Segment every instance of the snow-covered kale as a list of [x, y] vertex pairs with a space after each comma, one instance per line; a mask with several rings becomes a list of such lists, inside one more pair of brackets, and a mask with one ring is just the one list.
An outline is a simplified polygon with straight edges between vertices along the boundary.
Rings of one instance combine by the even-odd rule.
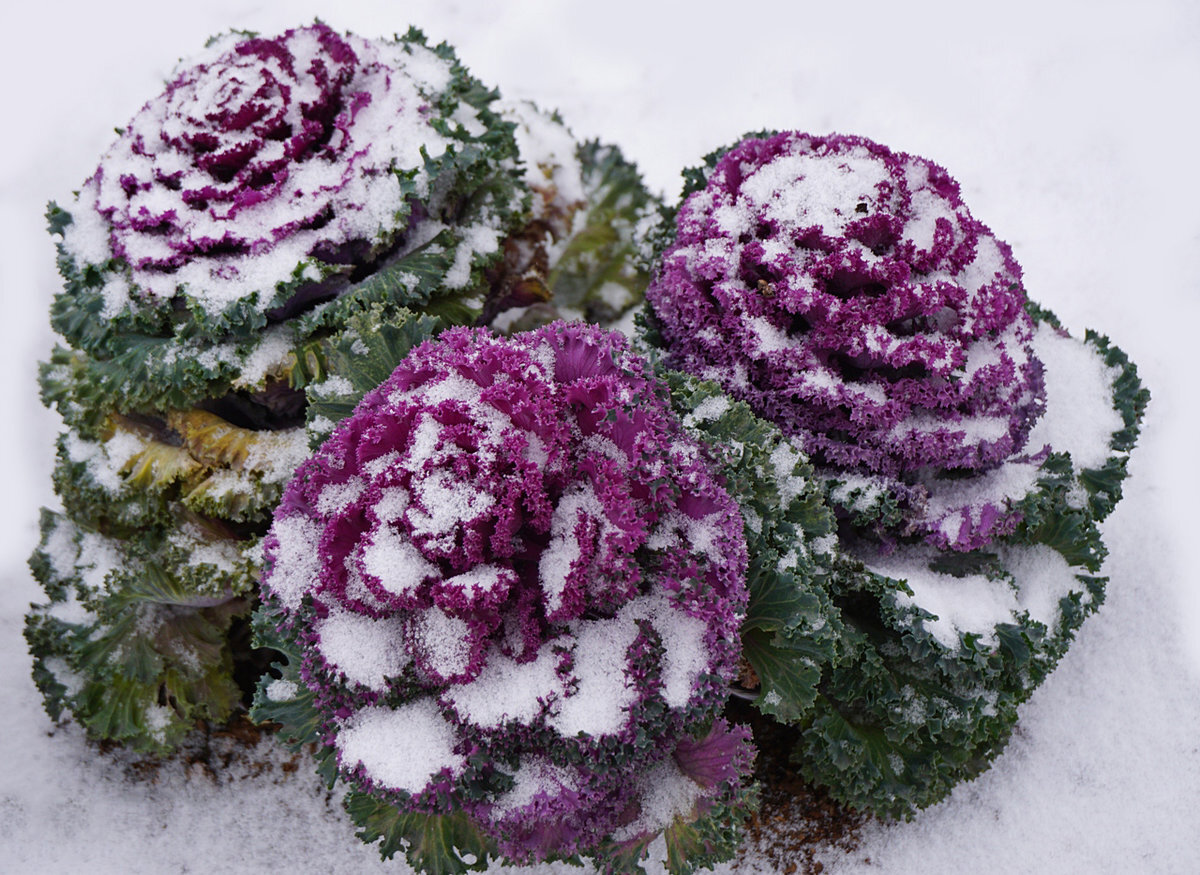
[[[1034, 327], [1025, 309], [1020, 270], [1007, 246], [970, 215], [953, 180], [937, 165], [860, 138], [785, 133], [741, 142], [722, 157], [677, 212], [677, 230], [649, 293], [672, 366], [716, 380], [794, 438], [816, 464], [890, 477], [898, 494], [911, 496], [906, 477], [931, 471], [967, 473], [991, 468], [1020, 451], [1042, 406], [1041, 367], [1029, 349]], [[952, 532], [946, 540], [970, 547], [986, 541], [997, 522], [994, 507], [976, 531]], [[920, 521], [936, 535], [945, 527], [945, 517]]]
[[1074, 341], [1046, 311], [1027, 302], [1013, 253], [965, 210], [956, 183], [939, 166], [856, 137], [767, 134], [750, 136], [689, 173], [674, 235], [666, 240], [647, 297], [646, 338], [663, 349], [667, 364], [713, 380], [779, 426], [810, 459], [838, 523], [838, 542], [814, 576], [830, 606], [812, 646], [833, 656], [815, 662], [798, 646], [794, 658], [820, 676], [807, 706], [779, 716], [804, 728], [797, 760], [804, 773], [844, 801], [891, 816], [905, 815], [942, 797], [956, 781], [980, 772], [1004, 745], [1016, 719], [1016, 708], [1053, 668], [1082, 621], [1103, 598], [1104, 579], [1097, 576], [1104, 553], [1097, 524], [1116, 503], [1147, 395], [1126, 357], [1097, 334]]
[[544, 112], [528, 102], [501, 101], [500, 114], [512, 124], [524, 167], [524, 181], [532, 191], [531, 218], [522, 231], [509, 237], [504, 258], [517, 289], [524, 292], [496, 324], [511, 330], [528, 329], [560, 319], [581, 320], [607, 327], [632, 328], [631, 315], [642, 302], [649, 275], [650, 240], [661, 223], [662, 203], [647, 190], [635, 165], [627, 161], [617, 147], [597, 141], [578, 142], [557, 114]]
[[[254, 675], [263, 667], [248, 645], [246, 613], [255, 593], [260, 538], [288, 479], [349, 385], [359, 393], [380, 383], [410, 346], [449, 325], [493, 320], [512, 307], [558, 308], [613, 319], [639, 300], [648, 275], [632, 266], [634, 217], [654, 211], [636, 170], [610, 148], [575, 143], [558, 120], [531, 112], [517, 148], [517, 110], [495, 111], [497, 95], [468, 75], [447, 45], [431, 47], [417, 30], [392, 40], [363, 40], [316, 23], [273, 37], [229, 33], [177, 69], [163, 91], [136, 114], [70, 204], [49, 209], [65, 286], [52, 304], [51, 321], [65, 341], [41, 368], [42, 398], [65, 418], [54, 482], [66, 511], [46, 514], [32, 568], [50, 598], [27, 621], [37, 680], [53, 716], [70, 709], [94, 734], [147, 748], [167, 748], [199, 717], [222, 720], [239, 697], [232, 670]], [[359, 332], [388, 337], [386, 370], [360, 352]], [[106, 545], [97, 557], [79, 558], [79, 539]], [[608, 300], [611, 310], [581, 304]]]
[[670, 856], [689, 867], [732, 853], [729, 807], [740, 802], [742, 775], [752, 755], [746, 732], [719, 717], [738, 659], [737, 635], [746, 608], [746, 550], [742, 517], [701, 444], [687, 435], [646, 363], [631, 353], [622, 337], [593, 327], [556, 324], [501, 340], [483, 329], [453, 329], [418, 347], [334, 429], [289, 485], [266, 541], [264, 636], [294, 656], [281, 679], [265, 679], [254, 713], [261, 719], [278, 719], [290, 735], [320, 739], [327, 763], [354, 786], [348, 809], [390, 856], [407, 836], [413, 865], [428, 867], [428, 842], [411, 842], [412, 831], [454, 835], [437, 866], [459, 866], [464, 853], [526, 861], [583, 856], [634, 866], [651, 840], [664, 833]]
[[73, 348], [62, 362], [85, 358], [90, 395], [76, 389], [82, 416], [95, 409], [177, 408], [235, 390], [255, 391], [271, 378], [286, 377], [289, 357], [301, 344], [371, 303], [436, 312], [461, 323], [481, 314], [487, 294], [484, 270], [498, 259], [505, 235], [520, 224], [530, 194], [519, 182], [516, 146], [511, 130], [490, 108], [496, 96], [467, 74], [446, 45], [429, 48], [418, 31], [388, 42], [339, 35], [319, 23], [268, 39], [235, 33], [214, 40], [202, 57], [182, 65], [163, 93], [140, 109], [70, 205], [50, 208], [51, 229], [60, 234], [59, 259], [66, 285], [52, 307], [52, 323]]

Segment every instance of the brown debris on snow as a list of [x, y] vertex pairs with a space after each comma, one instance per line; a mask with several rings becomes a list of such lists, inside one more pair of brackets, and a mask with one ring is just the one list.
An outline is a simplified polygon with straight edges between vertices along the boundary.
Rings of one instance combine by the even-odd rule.
[[824, 871], [824, 864], [816, 857], [821, 851], [834, 849], [849, 853], [857, 848], [860, 832], [870, 815], [847, 808], [829, 797], [824, 791], [807, 783], [789, 762], [789, 755], [796, 746], [798, 730], [780, 724], [762, 715], [748, 703], [732, 700], [727, 712], [730, 719], [752, 727], [758, 753], [754, 775], [760, 789], [760, 808], [745, 824], [746, 837], [735, 864], [740, 869], [766, 860], [781, 875], [818, 875]]

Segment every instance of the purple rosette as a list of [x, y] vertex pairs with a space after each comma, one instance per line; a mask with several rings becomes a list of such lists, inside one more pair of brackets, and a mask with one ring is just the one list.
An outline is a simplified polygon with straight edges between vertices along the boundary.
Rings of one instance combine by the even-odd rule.
[[537, 860], [576, 854], [615, 853], [732, 800], [751, 755], [747, 732], [716, 721], [737, 668], [739, 626], [746, 607], [746, 551], [741, 514], [711, 467], [707, 451], [684, 432], [645, 362], [632, 354], [622, 336], [590, 327], [560, 323], [504, 340], [479, 329], [453, 329], [416, 348], [296, 472], [265, 543], [268, 567], [262, 587], [304, 652], [300, 675], [314, 693], [327, 746], [337, 751], [341, 772], [363, 791], [411, 813], [465, 812], [510, 860]]
[[941, 545], [969, 548], [1011, 524], [997, 506], [939, 507], [937, 478], [986, 472], [1022, 455], [1030, 430], [1045, 406], [1041, 364], [1030, 349], [1035, 327], [1026, 310], [1020, 271], [1009, 247], [969, 214], [955, 181], [938, 165], [858, 137], [782, 133], [743, 141], [720, 157], [678, 211], [676, 237], [662, 254], [660, 268], [647, 293], [672, 366], [715, 381], [789, 434], [820, 468], [873, 477], [912, 509], [909, 523]]

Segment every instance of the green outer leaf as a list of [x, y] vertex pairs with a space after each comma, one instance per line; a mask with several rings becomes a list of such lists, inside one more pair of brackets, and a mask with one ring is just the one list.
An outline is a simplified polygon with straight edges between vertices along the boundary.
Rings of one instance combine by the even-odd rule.
[[320, 363], [320, 372], [338, 377], [332, 382], [315, 381], [305, 386], [309, 402], [307, 410], [310, 442], [314, 447], [324, 440], [335, 424], [351, 414], [364, 395], [384, 382], [413, 347], [433, 336], [447, 324], [441, 319], [401, 309], [393, 311], [377, 305], [348, 318], [345, 329], [312, 348], [311, 356]]
[[57, 513], [43, 510], [39, 545], [29, 564], [50, 601], [32, 607], [26, 619], [26, 638], [34, 658], [34, 677], [53, 720], [67, 707], [94, 737], [116, 739], [139, 751], [162, 752], [171, 749], [199, 718], [221, 721], [230, 715], [240, 696], [232, 678], [232, 658], [227, 637], [232, 621], [247, 612], [250, 603], [241, 594], [254, 590], [254, 563], [246, 557], [231, 571], [193, 560], [192, 549], [171, 542], [161, 527], [152, 527], [134, 536], [115, 540]]
[[[646, 257], [642, 250], [647, 218], [658, 214], [660, 202], [646, 187], [635, 164], [627, 161], [617, 147], [592, 140], [579, 146], [576, 156], [581, 166], [586, 199], [584, 221], [579, 222], [556, 261], [550, 267], [547, 284], [553, 293], [552, 305], [582, 313], [586, 321], [603, 325], [613, 324], [627, 311], [641, 303], [650, 278]], [[601, 288], [610, 283], [624, 287], [628, 299], [615, 306], [600, 294]]]
[[[686, 425], [712, 448], [727, 487], [743, 511], [750, 562], [747, 578], [750, 598], [742, 633], [743, 654], [760, 681], [755, 706], [785, 722], [799, 720], [809, 711], [816, 696], [823, 666], [837, 662], [840, 621], [827, 592], [831, 571], [829, 550], [834, 524], [811, 466], [790, 444], [778, 429], [755, 416], [745, 404], [728, 399], [715, 384], [667, 371], [673, 406]], [[772, 455], [778, 453], [795, 460], [789, 471], [777, 472]], [[782, 491], [785, 481], [791, 495]]]
[[[780, 701], [761, 693], [755, 705], [804, 729], [793, 760], [807, 779], [827, 787], [839, 801], [889, 817], [907, 817], [942, 798], [958, 782], [981, 773], [1008, 742], [1019, 708], [1065, 653], [1079, 625], [1103, 600], [1105, 579], [1096, 575], [1105, 553], [1097, 524], [1115, 505], [1148, 396], [1127, 359], [1104, 339], [1089, 332], [1085, 340], [1112, 370], [1113, 403], [1124, 423], [1112, 438], [1112, 458], [1097, 470], [1079, 470], [1065, 454], [1053, 454], [1043, 462], [1035, 488], [1017, 503], [1022, 519], [1016, 531], [984, 549], [965, 553], [931, 551], [930, 567], [943, 574], [983, 574], [1003, 585], [1016, 585], [1001, 561], [1006, 547], [1041, 545], [1057, 550], [1075, 571], [1075, 585], [1061, 597], [1052, 629], [1022, 613], [996, 627], [994, 646], [979, 634], [962, 634], [956, 647], [946, 647], [924, 627], [932, 615], [896, 596], [909, 591], [906, 583], [869, 572], [859, 560], [833, 551], [798, 569], [790, 581], [775, 564], [787, 549], [752, 531], [753, 516], [768, 517], [772, 491], [760, 489], [767, 466], [739, 466], [738, 457], [768, 438], [760, 431], [753, 441], [705, 425], [703, 437], [716, 447], [730, 488], [748, 514], [746, 536], [751, 546], [751, 604], [743, 630], [744, 654], [766, 687], [776, 689]], [[896, 497], [867, 478], [822, 471], [820, 514], [838, 511], [840, 546], [869, 556], [881, 536], [902, 549], [919, 539], [905, 532], [905, 509]], [[697, 394], [698, 381], [672, 378], [675, 406], [684, 417], [713, 395]], [[790, 532], [796, 542], [808, 544], [834, 529], [796, 525]], [[662, 347], [653, 312], [646, 311], [640, 320], [644, 342]], [[1031, 307], [1038, 320], [1056, 326], [1053, 314]], [[688, 178], [693, 190], [705, 183], [703, 168]], [[713, 153], [706, 168], [712, 169], [721, 153]], [[810, 641], [812, 650], [789, 644]]]
[[[1017, 717], [1017, 708], [1044, 679], [1067, 650], [1077, 628], [1103, 601], [1105, 579], [1095, 576], [1105, 554], [1097, 523], [1118, 501], [1127, 458], [1148, 398], [1127, 358], [1090, 332], [1085, 340], [1113, 370], [1113, 404], [1121, 413], [1124, 427], [1112, 436], [1113, 457], [1098, 470], [1079, 470], [1065, 453], [1051, 454], [1042, 465], [1036, 487], [1016, 504], [1022, 519], [1015, 532], [980, 552], [935, 554], [930, 566], [943, 574], [983, 573], [999, 581], [1012, 580], [998, 552], [1007, 545], [1045, 545], [1057, 551], [1076, 571], [1076, 586], [1060, 598], [1058, 619], [1051, 629], [1022, 615], [995, 627], [996, 645], [988, 648], [976, 635], [962, 635], [957, 649], [947, 649], [923, 628], [928, 612], [896, 602], [895, 594], [908, 588], [903, 582], [863, 572], [850, 557], [843, 560], [833, 595], [846, 629], [847, 655], [824, 676], [812, 714], [800, 723], [807, 728], [795, 761], [807, 778], [828, 786], [836, 799], [890, 817], [906, 817], [943, 797], [958, 782], [981, 773], [1007, 742]], [[846, 511], [849, 528], [869, 542], [879, 523], [893, 516], [876, 495], [876, 506], [856, 506]], [[825, 481], [833, 505], [850, 497], [834, 475]], [[1034, 307], [1035, 317], [1049, 325], [1058, 325], [1052, 314]]]
[[[299, 647], [293, 635], [281, 626], [284, 617], [277, 607], [268, 600], [257, 608], [252, 617], [253, 644], [258, 647], [274, 651], [279, 657], [257, 681], [249, 716], [257, 723], [274, 723], [279, 725], [278, 735], [292, 751], [307, 747], [313, 750], [318, 773], [331, 790], [337, 779], [337, 755], [333, 748], [325, 745], [321, 730], [321, 715], [315, 704], [315, 696], [300, 676], [301, 657]], [[292, 685], [295, 694], [285, 697], [279, 696], [277, 686], [275, 698], [269, 694], [277, 679]]]
[[387, 860], [403, 849], [410, 865], [426, 875], [453, 875], [486, 869], [490, 858], [496, 855], [495, 847], [463, 812], [444, 814], [428, 814], [417, 812], [402, 812], [394, 806], [372, 795], [352, 791], [345, 796], [345, 808], [360, 830], [357, 834], [366, 844], [380, 841], [380, 855]]

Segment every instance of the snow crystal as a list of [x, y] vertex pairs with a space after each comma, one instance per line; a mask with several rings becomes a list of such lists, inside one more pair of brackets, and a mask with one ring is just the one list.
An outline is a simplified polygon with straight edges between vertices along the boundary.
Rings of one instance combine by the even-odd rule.
[[682, 708], [688, 703], [698, 677], [708, 666], [711, 657], [705, 639], [707, 627], [703, 620], [687, 615], [663, 595], [651, 595], [636, 599], [623, 609], [622, 613], [633, 617], [649, 619], [661, 638], [664, 650], [662, 668], [663, 696], [668, 705], [674, 708]]
[[109, 320], [114, 319], [124, 310], [128, 308], [131, 300], [131, 288], [126, 276], [119, 274], [114, 274], [107, 278], [101, 290], [104, 303], [100, 316], [104, 319]]
[[1125, 426], [1121, 417], [1111, 404], [1112, 374], [1095, 347], [1061, 335], [1043, 323], [1038, 328], [1033, 340], [1033, 351], [1045, 367], [1046, 411], [1032, 431], [1027, 445], [1033, 450], [1047, 444], [1056, 452], [1067, 451], [1078, 468], [1098, 468], [1103, 466], [1111, 454], [1111, 435]]
[[718, 419], [726, 413], [731, 405], [728, 397], [724, 395], [717, 395], [706, 399], [702, 402], [691, 412], [684, 417], [684, 424], [689, 427], [693, 427], [698, 423]]
[[578, 775], [540, 756], [526, 756], [514, 776], [514, 785], [510, 791], [497, 797], [494, 810], [498, 815], [528, 805], [538, 794], [553, 798], [559, 794], [563, 788], [574, 790], [578, 788]]
[[713, 212], [713, 218], [721, 232], [730, 237], [736, 237], [751, 232], [753, 217], [751, 211], [746, 208], [744, 204], [724, 204], [716, 208]]
[[329, 616], [317, 622], [315, 627], [318, 637], [318, 648], [325, 661], [353, 682], [379, 692], [387, 689], [386, 679], [398, 676], [410, 661], [404, 646], [405, 624], [400, 618], [391, 617], [378, 619], [341, 610], [331, 610]]
[[1003, 564], [1012, 574], [1017, 584], [1020, 607], [1028, 612], [1030, 619], [1041, 623], [1053, 632], [1061, 617], [1060, 601], [1072, 592], [1085, 592], [1085, 588], [1076, 576], [1077, 572], [1062, 555], [1047, 545], [1009, 545], [1002, 548], [1000, 553]]
[[[86, 207], [82, 207], [72, 210], [72, 222], [64, 229], [62, 245], [65, 253], [79, 264], [102, 264], [112, 258], [109, 236], [109, 228], [102, 214]], [[81, 201], [87, 194], [94, 194], [98, 184], [94, 178], [84, 185], [80, 192]]]
[[335, 739], [342, 766], [350, 768], [359, 763], [374, 781], [386, 787], [415, 794], [425, 789], [432, 778], [445, 769], [455, 772], [463, 767], [466, 759], [454, 751], [456, 740], [453, 726], [442, 716], [435, 703], [427, 699], [420, 699], [396, 708], [382, 707], [366, 707], [356, 712], [340, 729]]
[[143, 712], [146, 726], [152, 737], [161, 743], [165, 738], [165, 729], [177, 720], [177, 716], [171, 708], [154, 704], [146, 706]]
[[211, 540], [197, 525], [185, 524], [182, 528], [168, 535], [170, 543], [185, 553], [187, 563], [191, 566], [208, 565], [228, 574], [235, 573], [238, 565], [244, 558], [238, 542], [231, 540]]
[[741, 510], [745, 527], [755, 534], [761, 534], [763, 522], [762, 517], [748, 506], [744, 506]]
[[626, 722], [628, 709], [635, 700], [636, 692], [628, 683], [627, 651], [636, 639], [639, 629], [629, 611], [623, 610], [616, 617], [578, 623], [573, 650], [573, 674], [578, 683], [574, 691], [560, 700], [558, 713], [548, 718], [548, 723], [563, 736], [573, 737], [580, 733], [597, 736], [618, 732]]
[[119, 568], [125, 567], [126, 563], [116, 541], [100, 534], [91, 532], [83, 532], [79, 540], [79, 556], [80, 580], [93, 592], [99, 594], [106, 591], [108, 574]]
[[316, 504], [317, 512], [326, 517], [334, 516], [345, 511], [348, 507], [358, 501], [366, 485], [364, 479], [358, 476], [353, 476], [343, 483], [330, 483], [323, 488], [318, 497]]
[[42, 550], [45, 554], [56, 577], [60, 580], [64, 580], [74, 575], [79, 556], [79, 550], [76, 539], [79, 529], [66, 517], [56, 517], [53, 526], [47, 534]]
[[956, 223], [954, 213], [947, 207], [945, 198], [930, 189], [920, 187], [923, 183], [915, 182], [917, 175], [927, 175], [927, 167], [923, 162], [911, 161], [905, 163], [905, 170], [908, 183], [912, 192], [910, 204], [912, 213], [902, 232], [904, 237], [912, 241], [918, 251], [928, 252], [932, 249], [938, 219], [943, 218], [949, 221], [952, 228]]
[[[1041, 463], [1011, 459], [998, 467], [968, 478], [931, 480], [925, 483], [929, 493], [926, 505], [926, 517], [935, 520], [947, 516], [942, 525], [949, 525], [949, 520], [957, 519], [961, 522], [961, 514], [965, 513], [977, 525], [980, 521], [980, 514], [985, 504], [1003, 508], [1007, 503], [1019, 501], [1036, 486]], [[946, 532], [952, 542], [957, 539], [959, 531], [956, 526], [952, 532]]]
[[271, 681], [265, 689], [265, 693], [268, 700], [278, 702], [288, 701], [295, 698], [299, 695], [300, 691], [299, 685], [294, 681], [278, 678]]
[[[504, 119], [515, 123], [514, 135], [522, 161], [525, 167], [524, 180], [531, 188], [544, 189], [548, 181], [554, 186], [554, 199], [564, 205], [585, 201], [582, 170], [576, 155], [577, 143], [566, 127], [527, 101], [504, 101], [498, 104], [498, 109]], [[539, 218], [545, 209], [536, 196], [533, 201], [534, 216]]]
[[639, 802], [640, 810], [636, 819], [613, 832], [613, 840], [620, 842], [659, 832], [669, 826], [680, 815], [689, 820], [698, 800], [703, 794], [703, 788], [680, 770], [673, 758], [669, 757], [653, 767], [642, 779]]
[[412, 483], [413, 490], [421, 506], [410, 506], [406, 516], [414, 535], [445, 535], [453, 533], [457, 527], [477, 519], [495, 504], [495, 496], [488, 492], [480, 490], [475, 484], [457, 479], [451, 470], [437, 469], [425, 476], [414, 476]]
[[[402, 486], [384, 488], [372, 509], [381, 524], [393, 523], [401, 519], [410, 502], [409, 494]], [[374, 476], [378, 476], [377, 472], [370, 471], [369, 466], [363, 466]]]
[[320, 562], [319, 553], [314, 547], [320, 542], [321, 528], [317, 523], [301, 515], [293, 515], [276, 519], [270, 533], [279, 542], [274, 554], [274, 566], [268, 578], [268, 588], [287, 608], [294, 611], [300, 608], [302, 597], [317, 585], [319, 578]]
[[787, 332], [775, 326], [765, 316], [756, 316], [745, 320], [747, 326], [757, 339], [759, 352], [764, 355], [788, 349], [792, 343], [791, 339]]
[[553, 615], [561, 606], [568, 578], [581, 555], [581, 546], [574, 534], [580, 515], [600, 521], [605, 521], [604, 511], [589, 482], [575, 483], [560, 498], [552, 516], [550, 530], [550, 541], [540, 556], [538, 569], [539, 581], [544, 592], [547, 613]]
[[634, 702], [635, 692], [628, 684], [627, 652], [639, 633], [638, 620], [648, 620], [661, 637], [664, 649], [662, 665], [663, 697], [671, 707], [683, 707], [689, 700], [699, 674], [708, 667], [710, 657], [705, 640], [706, 623], [684, 613], [662, 594], [636, 597], [624, 605], [615, 617], [578, 623], [573, 658], [573, 673], [579, 684], [575, 691], [561, 700], [559, 712], [548, 720], [560, 733], [569, 736], [582, 732], [595, 736], [616, 732], [625, 724], [627, 708]]
[[93, 480], [100, 486], [112, 493], [119, 492], [125, 483], [121, 470], [128, 461], [145, 449], [147, 441], [128, 431], [118, 428], [104, 444], [82, 439], [72, 430], [66, 433], [65, 446], [68, 458], [73, 462], [86, 464]]
[[988, 415], [964, 416], [958, 420], [951, 420], [925, 412], [915, 414], [896, 424], [890, 432], [890, 440], [906, 443], [919, 442], [927, 435], [961, 433], [966, 443], [975, 444], [999, 441], [1009, 434], [1010, 423], [1007, 416], [999, 415], [994, 416]]
[[95, 621], [96, 617], [78, 599], [74, 587], [68, 587], [65, 601], [51, 603], [47, 611], [47, 615], [64, 623], [75, 625], [86, 625]]
[[846, 224], [862, 216], [855, 210], [860, 203], [874, 204], [878, 198], [876, 187], [888, 178], [887, 166], [882, 161], [867, 154], [844, 154], [834, 161], [822, 156], [802, 154], [780, 156], [757, 170], [741, 183], [741, 193], [769, 218], [786, 227], [800, 228], [818, 225], [830, 236], [844, 235]]
[[43, 660], [43, 665], [65, 689], [65, 696], [74, 696], [82, 691], [86, 683], [85, 679], [74, 671], [65, 660], [59, 657], [50, 657]]
[[475, 680], [465, 684], [450, 686], [444, 695], [447, 704], [453, 708], [463, 720], [485, 728], [497, 728], [507, 721], [529, 726], [539, 715], [544, 706], [563, 693], [562, 682], [557, 675], [559, 656], [552, 641], [546, 643], [533, 661], [521, 663], [494, 649], [490, 654], [486, 665]]
[[499, 247], [499, 231], [494, 227], [480, 223], [461, 230], [462, 238], [456, 251], [454, 261], [446, 273], [443, 283], [447, 289], [460, 289], [465, 287], [470, 279], [470, 268], [475, 255], [480, 254], [486, 255], [496, 252]]
[[253, 440], [248, 441], [244, 467], [249, 470], [261, 472], [263, 481], [267, 483], [284, 483], [290, 479], [299, 465], [309, 457], [310, 453], [307, 434], [304, 428], [298, 427], [278, 431], [256, 432]]
[[[382, 475], [390, 468], [396, 465], [400, 460], [400, 454], [394, 450], [363, 463], [362, 468], [369, 476], [373, 480], [378, 478]], [[395, 519], [399, 517], [393, 517], [390, 519]]]
[[793, 475], [795, 468], [804, 457], [788, 443], [781, 441], [771, 453], [769, 458], [773, 469], [773, 473], [779, 490], [781, 504], [786, 505], [803, 492], [807, 486], [807, 479]]
[[293, 339], [285, 326], [272, 326], [261, 332], [259, 341], [252, 351], [242, 359], [238, 375], [233, 384], [234, 388], [258, 389], [262, 387], [268, 377], [287, 374], [293, 350]]
[[427, 560], [409, 539], [390, 525], [384, 523], [373, 529], [366, 539], [361, 552], [362, 569], [373, 577], [389, 592], [399, 595], [409, 593], [427, 579], [438, 576], [439, 569]]
[[462, 675], [469, 667], [472, 654], [469, 625], [465, 620], [449, 615], [436, 605], [423, 610], [415, 616], [409, 628], [412, 640], [412, 650], [419, 658], [423, 666], [445, 680]]
[[474, 567], [464, 572], [446, 579], [445, 584], [449, 587], [460, 590], [469, 595], [492, 591], [502, 579], [502, 570], [495, 565], [483, 564]]
[[958, 649], [960, 633], [976, 633], [985, 644], [996, 643], [996, 625], [1013, 622], [1021, 607], [1013, 588], [1008, 582], [990, 580], [980, 573], [960, 577], [932, 571], [928, 566], [929, 557], [923, 549], [898, 550], [890, 556], [874, 559], [866, 563], [869, 570], [905, 582], [913, 592], [912, 596], [897, 590], [894, 597], [898, 605], [914, 605], [931, 614], [934, 618], [921, 621], [924, 629], [946, 648], [954, 650]]
[[424, 47], [410, 44], [398, 51], [399, 59], [397, 66], [403, 66], [406, 72], [415, 80], [430, 90], [437, 92], [444, 91], [451, 81], [452, 69], [450, 62]]
[[318, 398], [327, 398], [336, 396], [354, 395], [354, 386], [345, 376], [333, 375], [310, 387], [312, 394]]

